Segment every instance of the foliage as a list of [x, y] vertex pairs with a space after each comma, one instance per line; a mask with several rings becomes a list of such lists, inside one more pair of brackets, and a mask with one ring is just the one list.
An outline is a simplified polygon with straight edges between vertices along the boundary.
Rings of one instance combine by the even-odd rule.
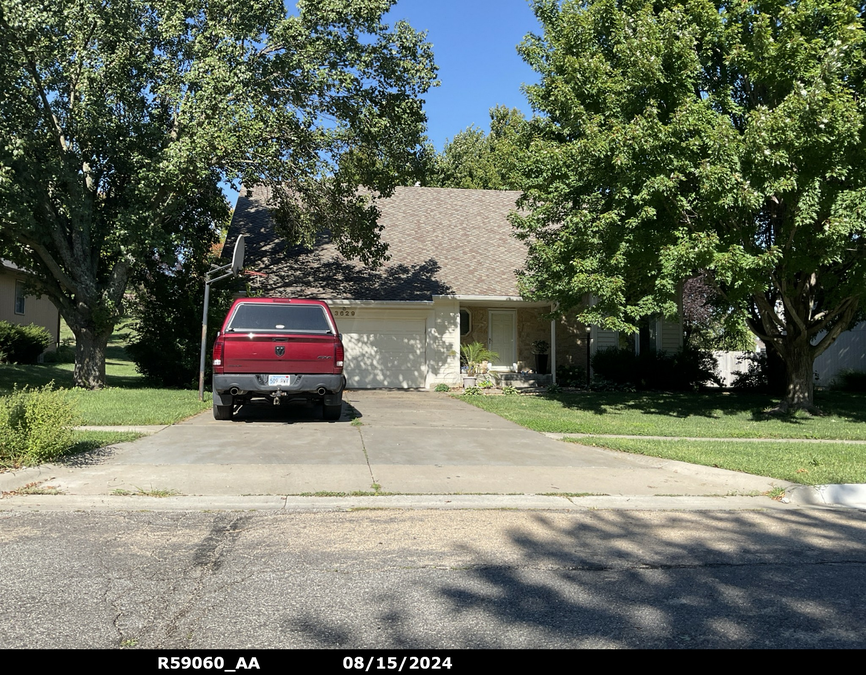
[[[137, 371], [153, 382], [166, 387], [197, 387], [200, 364], [201, 331], [205, 276], [209, 262], [214, 262], [218, 259], [209, 255], [204, 260], [193, 258], [171, 269], [157, 265], [151, 266], [146, 275], [142, 275], [141, 283], [134, 297], [131, 310], [136, 319], [135, 327], [136, 337], [126, 346], [126, 351], [135, 363]], [[232, 284], [225, 281], [211, 286], [209, 307], [207, 344], [212, 346], [216, 333], [220, 328], [232, 301]], [[210, 360], [206, 358], [206, 382], [212, 371]]]
[[743, 364], [747, 364], [746, 370], [738, 372], [734, 375], [732, 387], [738, 390], [765, 391], [769, 388], [768, 361], [767, 352], [749, 352], [737, 361]]
[[477, 386], [473, 386], [464, 388], [464, 396], [478, 396], [482, 394], [481, 388]]
[[594, 373], [605, 380], [620, 385], [630, 385], [640, 389], [653, 389], [671, 391], [695, 390], [709, 383], [721, 384], [717, 375], [717, 364], [711, 353], [688, 349], [673, 353], [659, 352], [651, 350], [637, 355], [630, 349], [612, 348], [598, 351], [592, 358], [591, 362]]
[[833, 387], [841, 391], [854, 392], [866, 392], [866, 372], [853, 370], [842, 370], [834, 377]]
[[17, 389], [11, 394], [3, 398], [0, 407], [0, 462], [13, 465], [29, 465], [55, 460], [68, 451], [74, 443], [73, 430], [79, 419], [78, 413], [67, 391], [55, 389], [52, 383], [38, 389]]
[[51, 336], [45, 328], [32, 323], [27, 326], [23, 326], [0, 320], [0, 362], [6, 362], [24, 364], [35, 364], [40, 356], [48, 347], [51, 343]]
[[540, 75], [539, 83], [526, 87], [531, 104], [540, 114], [530, 123], [531, 150], [520, 157], [524, 213], [513, 216], [517, 231], [531, 246], [521, 288], [529, 299], [557, 300], [562, 311], [578, 308], [581, 322], [632, 333], [644, 316], [677, 314], [677, 284], [701, 270], [709, 271], [719, 297], [759, 338], [775, 347], [787, 366], [788, 379], [783, 407], [813, 407], [812, 362], [856, 319], [866, 297], [866, 141], [863, 100], [866, 36], [860, 3], [849, 0], [776, 1], [644, 0], [536, 0], [533, 5], [544, 34], [527, 36], [520, 48], [524, 58]]
[[484, 362], [491, 362], [499, 358], [499, 354], [490, 350], [480, 342], [475, 342], [461, 345], [461, 360], [467, 368], [467, 374], [470, 376], [475, 376], [480, 372], [483, 367]]
[[453, 139], [447, 140], [442, 153], [438, 154], [428, 148], [429, 157], [426, 171], [425, 184], [431, 187], [439, 187], [473, 189], [515, 189], [515, 164], [521, 140], [521, 130], [526, 122], [519, 109], [509, 109], [504, 106], [497, 106], [490, 110], [491, 120], [490, 133], [486, 135], [481, 129], [471, 126], [455, 135]]
[[502, 394], [508, 396], [518, 395], [519, 393], [516, 387], [510, 386], [503, 386], [502, 389]]
[[425, 119], [420, 98], [436, 79], [430, 44], [403, 21], [389, 27], [380, 21], [394, 0], [300, 0], [297, 14], [289, 13], [280, 0], [129, 0], [120, 3], [97, 0], [0, 0], [0, 254], [27, 271], [30, 288], [51, 298], [76, 336], [75, 383], [94, 388], [105, 384], [105, 344], [123, 310], [124, 295], [131, 278], [154, 258], [172, 267], [178, 248], [200, 239], [210, 240], [229, 214], [219, 183], [269, 186], [273, 217], [283, 237], [307, 245], [324, 223], [341, 253], [372, 265], [387, 254], [378, 234], [376, 207], [364, 194], [390, 195], [394, 186], [416, 171]]
[[61, 344], [53, 351], [46, 352], [44, 356], [44, 363], [67, 363], [74, 364], [75, 360], [75, 348], [69, 345]]
[[439, 392], [449, 392], [451, 388], [447, 384], [443, 383], [438, 383], [435, 388], [434, 391]]
[[697, 276], [689, 278], [683, 283], [682, 302], [682, 319], [684, 334], [684, 346], [691, 349], [716, 351], [749, 351], [754, 349], [755, 343], [754, 335], [750, 332], [741, 315], [732, 312], [715, 289], [707, 272], [702, 272]]
[[550, 343], [544, 340], [538, 340], [531, 343], [531, 350], [533, 354], [538, 355], [543, 355], [548, 353], [550, 348]]
[[587, 383], [587, 375], [586, 370], [583, 366], [571, 365], [567, 365], [563, 364], [556, 367], [556, 379], [559, 384], [564, 387], [574, 388], [585, 387]]

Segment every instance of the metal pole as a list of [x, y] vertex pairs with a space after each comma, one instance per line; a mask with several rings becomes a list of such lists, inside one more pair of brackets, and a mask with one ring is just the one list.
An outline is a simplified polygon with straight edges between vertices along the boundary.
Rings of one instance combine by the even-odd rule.
[[210, 281], [206, 279], [204, 299], [204, 304], [202, 322], [202, 331], [200, 357], [199, 390], [199, 400], [203, 401], [205, 366], [206, 342], [208, 315]]

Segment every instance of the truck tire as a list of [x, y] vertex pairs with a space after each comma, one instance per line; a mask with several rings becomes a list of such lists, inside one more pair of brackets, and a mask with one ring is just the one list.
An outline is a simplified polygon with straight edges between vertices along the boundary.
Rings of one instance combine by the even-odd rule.
[[219, 405], [213, 404], [213, 413], [214, 419], [219, 420], [232, 420], [233, 406], [231, 405]]
[[330, 421], [335, 421], [340, 419], [342, 412], [342, 402], [336, 405], [323, 405], [323, 419]]

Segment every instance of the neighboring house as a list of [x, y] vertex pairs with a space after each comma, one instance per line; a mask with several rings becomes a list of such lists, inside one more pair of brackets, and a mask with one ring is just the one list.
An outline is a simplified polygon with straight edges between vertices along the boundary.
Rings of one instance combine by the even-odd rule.
[[223, 253], [228, 256], [239, 234], [246, 234], [246, 269], [267, 274], [252, 277], [252, 287], [268, 296], [315, 298], [328, 300], [343, 336], [346, 352], [346, 371], [350, 388], [430, 388], [440, 383], [454, 385], [460, 382], [460, 345], [479, 341], [501, 356], [493, 367], [503, 372], [535, 369], [531, 344], [539, 339], [551, 343], [550, 371], [563, 364], [587, 366], [587, 329], [577, 322], [544, 318], [551, 309], [550, 303], [528, 302], [520, 298], [515, 273], [525, 263], [526, 247], [513, 237], [507, 214], [514, 210], [518, 192], [412, 187], [399, 187], [391, 198], [378, 201], [382, 239], [388, 243], [390, 260], [375, 270], [341, 257], [323, 232], [313, 250], [287, 246], [275, 236], [267, 208], [267, 189], [241, 191]]
[[866, 372], [866, 322], [861, 322], [851, 329], [840, 334], [831, 346], [815, 359], [814, 370], [816, 374], [816, 384], [823, 386], [828, 386], [832, 384], [835, 377], [840, 371], [847, 370]]
[[0, 265], [0, 320], [21, 325], [28, 325], [32, 323], [46, 328], [51, 336], [53, 347], [59, 343], [60, 324], [60, 315], [55, 305], [45, 296], [37, 297], [25, 294], [24, 290], [25, 286], [24, 277], [19, 268], [11, 262], [3, 260]]

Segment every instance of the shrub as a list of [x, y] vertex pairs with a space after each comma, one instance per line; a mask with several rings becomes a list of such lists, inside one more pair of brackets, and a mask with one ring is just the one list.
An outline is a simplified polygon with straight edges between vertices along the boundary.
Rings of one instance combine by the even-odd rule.
[[632, 386], [638, 389], [651, 389], [677, 391], [695, 390], [709, 383], [721, 384], [717, 371], [717, 362], [711, 353], [698, 350], [685, 349], [675, 353], [648, 351], [635, 355], [629, 348], [621, 349], [614, 348], [597, 352], [592, 359], [592, 365], [595, 375], [605, 381], [606, 385], [625, 386]]
[[587, 383], [586, 371], [584, 367], [573, 365], [559, 365], [556, 370], [556, 375], [557, 383], [564, 387], [585, 387]]
[[848, 370], [843, 370], [836, 374], [833, 384], [833, 388], [843, 391], [852, 392], [866, 392], [866, 372], [862, 371]]
[[55, 349], [57, 350], [46, 352], [44, 358], [46, 363], [75, 363], [75, 348], [69, 345], [62, 344]]
[[436, 385], [435, 390], [437, 392], [448, 392], [450, 391], [450, 387], [446, 384], [445, 383], [441, 383]]
[[48, 331], [44, 327], [33, 324], [23, 326], [0, 320], [0, 352], [3, 361], [22, 364], [34, 364], [51, 343], [51, 337]]
[[30, 465], [55, 460], [67, 452], [74, 445], [73, 430], [79, 418], [73, 402], [67, 391], [54, 389], [53, 382], [39, 389], [16, 389], [11, 395], [4, 397], [0, 406], [0, 461], [6, 464], [19, 465]]
[[592, 356], [591, 363], [594, 375], [616, 384], [633, 384], [636, 373], [636, 356], [631, 349], [610, 348], [601, 350]]
[[[140, 286], [132, 303], [132, 312], [137, 320], [135, 326], [136, 338], [126, 346], [126, 352], [135, 363], [137, 371], [150, 380], [163, 386], [196, 388], [198, 381], [201, 335], [202, 304], [204, 297], [204, 270], [190, 263], [190, 269], [158, 267], [150, 271]], [[225, 281], [211, 288], [208, 317], [207, 354], [232, 302], [232, 284]], [[211, 376], [211, 359], [206, 357], [206, 379]]]

